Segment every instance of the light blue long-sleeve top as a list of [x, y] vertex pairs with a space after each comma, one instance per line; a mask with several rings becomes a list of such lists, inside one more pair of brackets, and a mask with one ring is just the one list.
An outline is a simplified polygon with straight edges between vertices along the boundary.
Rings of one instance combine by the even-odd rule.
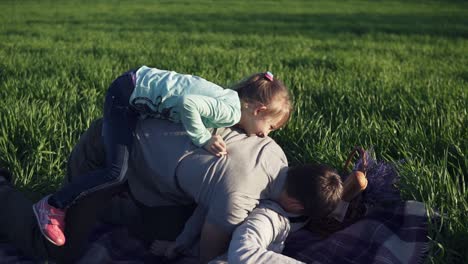
[[241, 106], [239, 97], [236, 91], [229, 89], [225, 89], [200, 77], [143, 66], [137, 70], [136, 75], [135, 88], [130, 98], [130, 104], [140, 113], [145, 116], [168, 119], [174, 122], [181, 122], [184, 126], [193, 143], [198, 146], [202, 146], [210, 140], [211, 134], [207, 128], [231, 127], [240, 121], [241, 113]]

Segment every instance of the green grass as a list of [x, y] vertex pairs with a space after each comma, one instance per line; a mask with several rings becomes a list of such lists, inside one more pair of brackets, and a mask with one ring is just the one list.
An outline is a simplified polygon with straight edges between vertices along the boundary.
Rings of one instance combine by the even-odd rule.
[[341, 166], [347, 153], [356, 144], [374, 148], [379, 158], [391, 161], [405, 160], [400, 166], [402, 191], [405, 198], [424, 202], [443, 216], [441, 221], [431, 223], [430, 233], [431, 245], [429, 263], [467, 263], [468, 223], [467, 173], [468, 161], [468, 3], [461, 1], [254, 1], [99, 1], [0, 1], [0, 153], [0, 166], [9, 168], [16, 176], [16, 185], [36, 198], [57, 188], [65, 172], [66, 159], [79, 136], [95, 118], [101, 116], [104, 94], [109, 83], [122, 72], [140, 65], [148, 65], [202, 76], [225, 87], [254, 72], [270, 70], [291, 88], [295, 101], [294, 117], [287, 127], [272, 136], [284, 147], [291, 164], [315, 161]]

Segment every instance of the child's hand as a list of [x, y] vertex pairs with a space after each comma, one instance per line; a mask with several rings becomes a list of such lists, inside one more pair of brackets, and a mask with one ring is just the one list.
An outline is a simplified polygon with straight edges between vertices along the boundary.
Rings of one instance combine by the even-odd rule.
[[213, 135], [212, 138], [202, 147], [211, 153], [219, 157], [227, 154], [226, 145], [224, 141], [221, 136], [217, 135]]
[[[175, 242], [171, 241], [161, 240], [154, 240], [150, 247], [150, 251], [155, 255], [158, 256], [166, 256], [166, 252], [172, 247], [173, 248], [175, 248]], [[172, 248], [171, 251], [174, 251]]]
[[359, 195], [359, 194], [367, 188], [368, 181], [364, 173], [360, 171], [353, 171], [344, 182], [343, 187], [342, 200], [349, 202]]

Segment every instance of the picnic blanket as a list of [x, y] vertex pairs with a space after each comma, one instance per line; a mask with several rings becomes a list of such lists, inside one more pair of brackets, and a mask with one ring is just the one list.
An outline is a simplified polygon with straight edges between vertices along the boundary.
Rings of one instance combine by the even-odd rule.
[[424, 204], [416, 201], [406, 201], [392, 206], [372, 208], [365, 217], [344, 229], [337, 232], [324, 239], [318, 235], [304, 229], [291, 234], [288, 239], [283, 253], [306, 263], [423, 263], [428, 250], [427, 222], [426, 211]]
[[[323, 234], [303, 229], [289, 235], [283, 254], [287, 255], [307, 263], [396, 263], [420, 263], [424, 261], [428, 251], [428, 238], [426, 209], [423, 203], [412, 201], [402, 201], [398, 190], [394, 185], [398, 180], [398, 173], [393, 165], [385, 162], [379, 162], [368, 152], [367, 159], [368, 167], [367, 171], [368, 187], [360, 198], [360, 202], [367, 210], [357, 218], [353, 217], [346, 219], [343, 223], [345, 228], [330, 234], [325, 238]], [[172, 261], [152, 255], [140, 241], [132, 237], [124, 226], [105, 224], [98, 224], [90, 238], [89, 247], [78, 263], [83, 264], [97, 264], [105, 263], [114, 264], [133, 263], [137, 264], [150, 263], [172, 263], [177, 264], [188, 263], [197, 263], [197, 259], [188, 257], [183, 258]], [[21, 255], [21, 252], [7, 243], [0, 243], [0, 263], [17, 263], [26, 264], [35, 263], [30, 259]], [[355, 169], [359, 169], [363, 160], [358, 160], [355, 165]]]
[[[308, 230], [301, 230], [291, 234], [286, 243], [285, 254], [307, 263], [422, 263], [427, 253], [427, 219], [424, 204], [414, 201], [407, 201], [385, 207], [376, 207], [370, 210], [367, 215], [360, 220], [344, 229], [337, 232], [324, 239]], [[84, 264], [111, 263], [196, 263], [196, 259], [186, 258], [171, 262], [152, 255], [139, 241], [131, 237], [123, 226], [107, 225], [97, 225], [91, 238], [91, 243], [86, 253], [79, 262]], [[22, 256], [20, 252], [6, 243], [0, 243], [0, 263], [13, 263], [30, 264], [35, 263], [30, 259]]]

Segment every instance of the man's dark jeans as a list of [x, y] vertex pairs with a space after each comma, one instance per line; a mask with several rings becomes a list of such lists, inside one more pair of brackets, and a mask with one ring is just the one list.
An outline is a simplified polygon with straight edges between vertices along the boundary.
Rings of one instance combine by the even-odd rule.
[[124, 186], [110, 188], [90, 194], [78, 204], [80, 205], [71, 207], [67, 214], [66, 221], [66, 229], [65, 233], [67, 238], [66, 244], [61, 247], [57, 247], [44, 238], [38, 227], [32, 208], [32, 202], [27, 199], [24, 195], [9, 184], [1, 184], [0, 189], [0, 235], [5, 238], [21, 250], [28, 256], [38, 260], [45, 260], [49, 259], [62, 263], [73, 263], [82, 253], [86, 245], [89, 234], [96, 222], [97, 213], [110, 201], [107, 197], [111, 196], [116, 192], [121, 192]]
[[[59, 263], [72, 263], [80, 257], [87, 244], [89, 235], [99, 216], [110, 214], [109, 206], [111, 202], [111, 198], [117, 193], [129, 191], [128, 185], [125, 184], [104, 189], [91, 193], [69, 208], [67, 212], [65, 233], [67, 240], [66, 244], [61, 247], [54, 246], [41, 234], [32, 209], [32, 202], [10, 184], [0, 184], [0, 237], [5, 238], [28, 255], [38, 260], [53, 260]], [[186, 221], [193, 211], [193, 206], [170, 206], [150, 208], [138, 203], [138, 212], [141, 217], [134, 217], [127, 223], [130, 233], [148, 243], [154, 239], [174, 240], [183, 228]], [[92, 123], [90, 127], [82, 136], [79, 142], [74, 148], [69, 159], [66, 181], [71, 182], [78, 181], [82, 177], [89, 176], [88, 171], [94, 171], [104, 166], [105, 160], [104, 146], [101, 135], [102, 119]]]

